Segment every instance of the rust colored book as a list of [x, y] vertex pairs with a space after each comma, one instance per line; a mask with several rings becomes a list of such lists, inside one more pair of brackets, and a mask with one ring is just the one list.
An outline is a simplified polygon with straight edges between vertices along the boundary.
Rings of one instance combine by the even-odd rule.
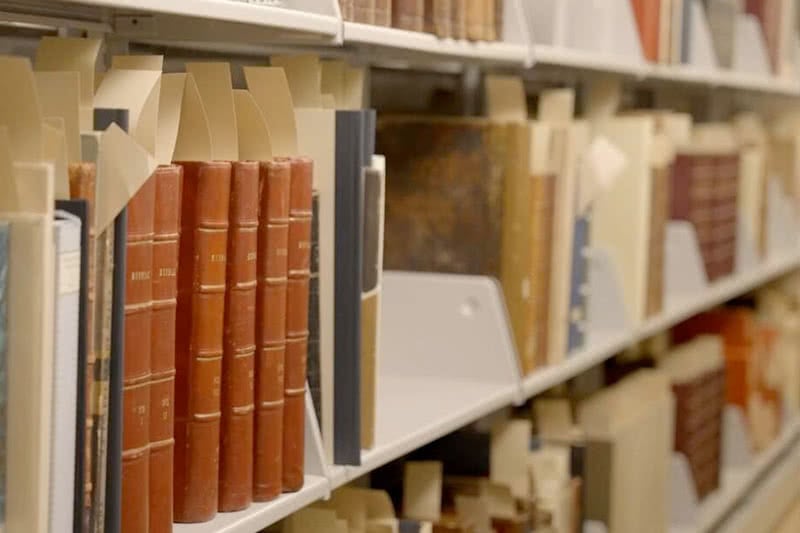
[[286, 347], [289, 220], [290, 216], [289, 203], [291, 176], [291, 164], [285, 160], [260, 163], [260, 208], [259, 212], [256, 323], [255, 405], [256, 409], [254, 435], [253, 496], [255, 501], [268, 501], [279, 496], [282, 490], [284, 382]]
[[149, 477], [150, 379], [152, 324], [152, 278], [155, 188], [155, 179], [152, 175], [128, 203], [128, 212], [125, 294], [125, 327], [123, 399], [122, 496], [123, 501], [121, 522], [123, 531], [130, 533], [149, 531]]
[[466, 0], [451, 0], [451, 34], [454, 39], [467, 39], [467, 4]]
[[632, 4], [639, 34], [643, 55], [649, 61], [654, 62], [658, 62], [660, 17], [660, 4], [662, 0], [632, 0]]
[[82, 530], [89, 532], [92, 500], [92, 468], [93, 402], [94, 364], [96, 359], [95, 340], [96, 264], [95, 250], [96, 246], [96, 230], [93, 222], [96, 180], [96, 168], [94, 163], [76, 163], [69, 165], [70, 197], [74, 199], [83, 199], [87, 201], [89, 232], [88, 255], [89, 259], [88, 270], [88, 302], [86, 316], [86, 331], [87, 367], [83, 370], [85, 374], [85, 390], [84, 394], [86, 419], [85, 424], [84, 471], [83, 475], [84, 483], [83, 519]]
[[393, 0], [392, 5], [392, 21], [393, 27], [406, 30], [419, 32], [424, 31], [425, 13], [425, 0]]
[[392, 0], [375, 0], [374, 13], [374, 25], [389, 27], [392, 25]]
[[353, 0], [353, 21], [360, 23], [369, 24], [371, 25], [375, 23], [375, 0]]
[[308, 158], [291, 158], [291, 177], [289, 203], [288, 274], [287, 306], [286, 311], [286, 339], [284, 396], [282, 483], [284, 491], [296, 491], [302, 489], [304, 477], [304, 438], [306, 375], [309, 332], [309, 301], [312, 225], [313, 161]]
[[223, 347], [223, 317], [224, 313], [231, 165], [227, 162], [182, 162], [183, 173], [180, 252], [179, 256], [175, 351], [175, 435], [173, 512], [175, 522], [199, 522], [211, 520], [218, 510], [221, 372]]
[[222, 425], [220, 445], [219, 509], [224, 512], [244, 509], [252, 503], [254, 379], [256, 282], [258, 215], [259, 163], [254, 161], [233, 163], [230, 198], [226, 301], [225, 305], [222, 382]]
[[487, 10], [486, 5], [487, 0], [473, 0], [466, 2], [465, 8], [466, 18], [466, 32], [468, 40], [480, 41], [485, 39], [486, 19]]
[[343, 20], [348, 21], [354, 21], [354, 0], [339, 0], [340, 9]]
[[447, 38], [452, 36], [452, 8], [451, 4], [452, 0], [425, 0], [425, 31], [442, 38]]
[[157, 168], [154, 175], [155, 184], [154, 235], [152, 273], [153, 305], [150, 362], [151, 379], [150, 384], [150, 464], [149, 487], [149, 533], [171, 533], [172, 527], [174, 437], [173, 439], [175, 363], [175, 337], [177, 285], [180, 227], [182, 167], [175, 165], [165, 165]]

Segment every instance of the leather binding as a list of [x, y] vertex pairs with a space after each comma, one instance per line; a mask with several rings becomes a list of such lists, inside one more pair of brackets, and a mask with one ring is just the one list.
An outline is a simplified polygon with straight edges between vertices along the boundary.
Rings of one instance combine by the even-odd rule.
[[149, 532], [149, 480], [150, 374], [152, 311], [152, 276], [154, 221], [155, 179], [151, 176], [129, 201], [128, 212], [125, 293], [125, 338], [124, 349], [123, 406], [122, 497], [125, 503], [122, 507], [122, 527], [126, 533]]
[[441, 38], [448, 38], [452, 36], [452, 8], [451, 4], [452, 0], [425, 0], [425, 31], [436, 35]]
[[303, 157], [291, 158], [291, 175], [289, 208], [288, 275], [286, 321], [286, 344], [285, 361], [282, 482], [284, 491], [296, 491], [302, 489], [304, 477], [304, 441], [306, 374], [309, 330], [309, 298], [312, 227], [313, 160]]
[[254, 436], [253, 495], [255, 501], [270, 501], [282, 493], [282, 464], [285, 354], [286, 348], [288, 252], [289, 228], [289, 200], [291, 173], [291, 164], [287, 161], [261, 162], [260, 173], [260, 204], [258, 246], [258, 279], [256, 313], [256, 336], [255, 397], [256, 411]]
[[451, 0], [451, 33], [453, 38], [461, 40], [467, 39], [467, 0]]
[[179, 258], [175, 350], [175, 412], [174, 509], [174, 521], [179, 522], [199, 522], [211, 520], [217, 512], [218, 501], [221, 371], [223, 344], [223, 324], [231, 166], [229, 162], [181, 162], [184, 174], [182, 192], [181, 233]]
[[86, 419], [85, 424], [83, 487], [84, 494], [82, 519], [83, 517], [82, 530], [88, 532], [90, 527], [93, 489], [92, 481], [93, 463], [92, 439], [93, 431], [94, 366], [96, 359], [95, 341], [97, 288], [96, 270], [97, 266], [96, 249], [97, 237], [93, 221], [96, 184], [96, 167], [94, 163], [74, 163], [69, 165], [70, 196], [74, 199], [84, 199], [87, 203], [89, 225], [88, 255], [89, 259], [87, 267], [88, 271], [86, 323], [86, 349], [87, 357], [84, 378], [85, 387], [84, 391]]
[[374, 24], [379, 26], [390, 27], [392, 24], [392, 0], [374, 0], [375, 3], [374, 8]]
[[252, 503], [254, 379], [256, 285], [258, 221], [259, 162], [233, 162], [230, 197], [226, 303], [225, 301], [222, 385], [222, 432], [220, 444], [219, 509], [224, 512], [244, 509]]
[[177, 281], [180, 230], [182, 167], [175, 165], [161, 165], [154, 172], [155, 188], [154, 235], [152, 273], [153, 304], [152, 313], [150, 364], [151, 377], [150, 386], [150, 461], [149, 484], [149, 533], [172, 533], [174, 433], [175, 340]]
[[714, 225], [712, 258], [713, 268], [718, 278], [734, 274], [737, 234], [738, 193], [739, 173], [740, 162], [738, 153], [718, 155], [715, 159], [715, 174], [713, 218]]
[[375, 0], [353, 0], [353, 22], [373, 25], [375, 22]]
[[393, 0], [392, 5], [392, 23], [395, 28], [419, 32], [424, 31], [424, 24], [425, 0]]
[[660, 1], [656, 0], [633, 0], [632, 4], [639, 34], [643, 54], [648, 61], [655, 62], [658, 60], [660, 16]]
[[646, 317], [654, 316], [661, 311], [663, 303], [663, 275], [664, 253], [669, 203], [669, 181], [670, 167], [653, 169], [652, 175], [649, 252], [648, 257], [648, 271], [646, 305]]
[[319, 240], [319, 191], [314, 190], [312, 197], [312, 227], [309, 293], [309, 331], [307, 361], [307, 381], [315, 411], [317, 422], [321, 424], [321, 404], [320, 319]]
[[478, 41], [484, 40], [485, 28], [486, 9], [485, 4], [486, 0], [466, 1], [466, 27], [467, 37], [469, 40]]
[[[553, 207], [555, 188], [555, 178], [551, 175], [534, 175], [532, 179], [531, 212], [532, 241], [530, 246], [532, 271], [531, 279], [531, 293], [534, 302], [547, 302], [549, 297], [551, 261], [550, 256], [553, 222]], [[531, 322], [534, 351], [532, 360], [523, 359], [523, 371], [528, 373], [547, 364], [547, 354], [549, 322], [549, 305], [535, 305], [531, 307], [532, 315]]]

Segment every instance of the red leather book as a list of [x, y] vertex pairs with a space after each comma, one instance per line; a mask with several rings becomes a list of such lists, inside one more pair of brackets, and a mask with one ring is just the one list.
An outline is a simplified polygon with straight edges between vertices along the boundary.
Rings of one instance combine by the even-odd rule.
[[[86, 321], [86, 332], [87, 366], [84, 370], [85, 374], [85, 425], [84, 472], [83, 531], [88, 531], [90, 526], [91, 509], [93, 488], [92, 483], [93, 456], [92, 449], [93, 421], [94, 364], [96, 359], [95, 335], [96, 269], [95, 251], [96, 247], [96, 232], [93, 222], [89, 228], [88, 254], [89, 258], [88, 273], [88, 289]], [[87, 201], [88, 217], [90, 221], [94, 221], [94, 210], [96, 183], [96, 168], [94, 163], [75, 163], [69, 165], [70, 196], [74, 199], [83, 199]]]
[[171, 533], [172, 529], [174, 440], [173, 435], [174, 413], [176, 298], [180, 230], [182, 167], [175, 165], [165, 165], [157, 168], [154, 175], [155, 181], [154, 237], [152, 266], [153, 290], [152, 331], [150, 361], [151, 378], [150, 385], [150, 465], [149, 488], [150, 512], [149, 521], [150, 533]]
[[254, 368], [255, 340], [256, 274], [258, 218], [259, 162], [235, 162], [233, 166], [230, 197], [226, 303], [225, 302], [222, 387], [222, 429], [220, 445], [220, 482], [219, 511], [232, 511], [244, 509], [252, 503], [253, 483], [253, 452]]
[[199, 522], [211, 520], [218, 510], [218, 494], [221, 374], [223, 346], [223, 322], [225, 291], [231, 164], [227, 162], [180, 162], [183, 169], [181, 232], [179, 259], [175, 349], [175, 395], [174, 518], [175, 522]]
[[149, 528], [149, 462], [151, 331], [152, 309], [152, 276], [154, 221], [155, 179], [151, 176], [129, 202], [126, 247], [125, 316], [125, 330], [123, 395], [122, 502], [121, 530], [127, 533], [147, 533]]
[[257, 274], [258, 278], [256, 314], [256, 334], [257, 356], [255, 368], [255, 395], [256, 413], [255, 422], [253, 498], [257, 501], [268, 501], [277, 497], [282, 491], [282, 471], [284, 376], [286, 341], [286, 316], [289, 222], [289, 200], [291, 169], [289, 161], [271, 161], [262, 163], [260, 169], [260, 201]]
[[313, 162], [310, 158], [297, 158], [291, 159], [290, 209], [288, 251], [288, 288], [286, 318], [286, 328], [287, 342], [285, 356], [283, 456], [283, 472], [282, 479], [284, 491], [296, 491], [302, 489], [304, 476], [304, 437], [306, 376], [309, 328], [309, 300], [312, 220]]
[[660, 19], [660, 0], [632, 0], [632, 4], [635, 16], [641, 43], [643, 55], [649, 61], [654, 62], [658, 61]]

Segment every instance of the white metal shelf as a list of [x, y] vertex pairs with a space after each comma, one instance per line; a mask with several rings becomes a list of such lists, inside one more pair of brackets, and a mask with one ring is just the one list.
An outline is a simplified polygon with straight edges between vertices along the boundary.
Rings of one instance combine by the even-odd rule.
[[720, 525], [729, 514], [734, 511], [737, 507], [758, 484], [767, 472], [774, 468], [776, 472], [781, 470], [781, 465], [787, 458], [787, 453], [797, 448], [800, 437], [800, 418], [796, 418], [786, 425], [781, 434], [767, 449], [757, 456], [751, 465], [738, 469], [731, 469], [723, 473], [721, 480], [720, 488], [706, 498], [700, 506], [700, 521], [692, 526], [670, 527], [669, 533], [705, 533]]

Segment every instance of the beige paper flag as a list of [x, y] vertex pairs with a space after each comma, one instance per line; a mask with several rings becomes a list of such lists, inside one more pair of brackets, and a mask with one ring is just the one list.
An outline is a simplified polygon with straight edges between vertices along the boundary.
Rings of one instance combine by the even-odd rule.
[[13, 163], [10, 152], [11, 148], [8, 133], [8, 128], [5, 126], [0, 126], [0, 212], [9, 212], [15, 210], [16, 200], [17, 195], [14, 177]]
[[48, 117], [60, 117], [64, 122], [64, 130], [67, 147], [67, 162], [81, 162], [80, 145], [80, 76], [78, 72], [64, 72], [52, 71], [50, 72], [35, 72], [36, 84], [43, 116]]
[[65, 200], [70, 199], [70, 194], [67, 153], [67, 145], [66, 141], [64, 120], [60, 117], [49, 117], [45, 119], [43, 126], [43, 159], [48, 162], [52, 163], [54, 168], [54, 189], [55, 199], [60, 200]]
[[160, 73], [163, 69], [163, 55], [117, 55], [112, 58], [111, 69], [143, 70], [156, 71]]
[[272, 56], [271, 65], [275, 67], [280, 67], [284, 69], [292, 96], [295, 108], [318, 108], [322, 106], [321, 97], [321, 69], [319, 57], [313, 54], [303, 54], [305, 55], [281, 56]]
[[277, 156], [290, 156], [297, 155], [297, 131], [292, 97], [286, 76], [282, 68], [276, 67], [245, 67], [244, 71], [248, 87], [256, 103], [262, 112], [270, 133], [273, 154]]
[[96, 228], [99, 233], [105, 230], [154, 171], [157, 165], [155, 159], [114, 123], [101, 136], [98, 155], [97, 170]]
[[366, 77], [365, 68], [346, 66], [344, 72], [344, 109], [356, 110], [364, 108], [366, 103], [365, 98], [365, 81]]
[[416, 462], [408, 460], [405, 464], [403, 495], [403, 513], [406, 518], [436, 522], [440, 520], [441, 507], [443, 466], [441, 462], [433, 461]]
[[192, 75], [185, 74], [185, 84], [180, 113], [178, 132], [173, 155], [173, 161], [208, 161], [212, 159], [212, 140], [207, 117], [199, 91]]
[[532, 424], [530, 420], [513, 419], [499, 422], [493, 427], [491, 433], [490, 478], [493, 482], [507, 486], [515, 497], [525, 500], [529, 500], [531, 493], [530, 482], [527, 471], [524, 467], [527, 461], [532, 433]]
[[186, 83], [186, 74], [182, 73], [162, 74], [161, 87], [161, 92], [159, 101], [158, 120], [155, 157], [159, 164], [170, 164], [173, 160], [180, 123], [181, 112]]
[[160, 92], [161, 71], [112, 69], [106, 73], [94, 99], [95, 107], [100, 108], [117, 108], [129, 110], [129, 129], [132, 133], [133, 138], [151, 154], [155, 154]]
[[93, 100], [95, 84], [95, 71], [96, 63], [102, 40], [94, 39], [51, 37], [44, 37], [37, 50], [35, 61], [35, 67], [37, 71], [76, 71], [80, 74], [81, 116], [80, 123], [81, 131], [89, 131], [93, 129]]
[[527, 106], [524, 86], [521, 78], [517, 76], [493, 75], [487, 75], [485, 79], [485, 103], [487, 117], [502, 121], [515, 121], [523, 122], [527, 120]]
[[37, 96], [36, 84], [30, 63], [27, 58], [6, 56], [0, 56], [0, 68], [4, 74], [0, 78], [0, 125], [7, 127], [11, 146], [11, 156], [15, 162], [42, 162], [42, 115]]
[[237, 127], [230, 68], [229, 63], [219, 62], [210, 62], [206, 63], [186, 63], [186, 70], [193, 75], [205, 109], [211, 135], [212, 159], [234, 161], [239, 160]]
[[324, 94], [330, 94], [334, 100], [334, 108], [343, 109], [346, 103], [345, 90], [345, 76], [346, 62], [339, 60], [330, 60], [321, 62], [321, 92]]
[[272, 150], [269, 130], [262, 114], [248, 90], [234, 90], [234, 100], [236, 111], [236, 118], [238, 133], [239, 154], [240, 160], [268, 161], [272, 158]]

